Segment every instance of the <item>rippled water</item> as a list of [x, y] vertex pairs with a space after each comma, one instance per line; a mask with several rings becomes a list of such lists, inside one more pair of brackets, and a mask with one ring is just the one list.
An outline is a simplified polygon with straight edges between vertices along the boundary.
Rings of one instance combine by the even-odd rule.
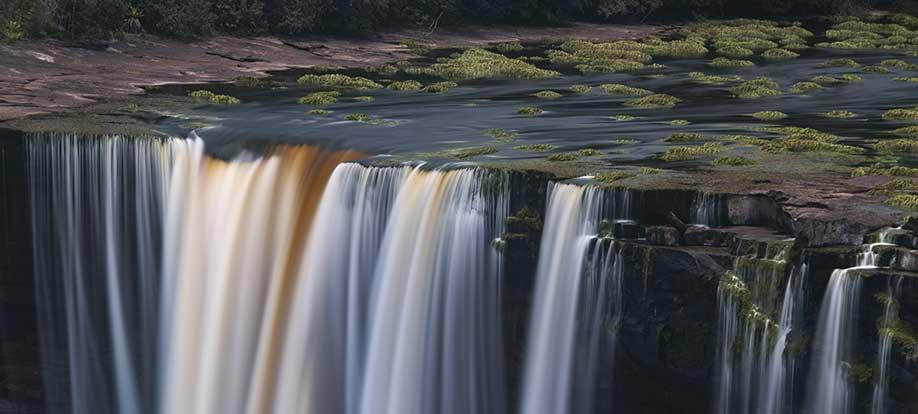
[[[887, 109], [918, 104], [918, 84], [892, 80], [911, 73], [895, 69], [889, 74], [867, 73], [855, 68], [826, 68], [819, 65], [832, 58], [851, 58], [866, 66], [888, 59], [901, 59], [918, 64], [918, 60], [896, 51], [878, 50], [847, 51], [814, 48], [801, 51], [801, 58], [777, 61], [754, 58], [755, 67], [719, 71], [705, 65], [712, 58], [658, 60], [668, 67], [640, 72], [585, 76], [569, 73], [554, 79], [531, 81], [498, 80], [466, 82], [444, 94], [382, 90], [344, 92], [338, 103], [324, 107], [331, 112], [324, 117], [305, 113], [314, 107], [296, 104], [297, 99], [313, 89], [296, 84], [295, 79], [301, 72], [284, 72], [273, 77], [287, 88], [247, 88], [228, 86], [217, 89], [241, 98], [244, 104], [226, 107], [206, 105], [199, 108], [214, 126], [199, 132], [211, 148], [233, 146], [242, 141], [260, 140], [317, 143], [331, 146], [353, 148], [377, 154], [402, 154], [487, 145], [500, 150], [485, 159], [516, 159], [541, 158], [545, 154], [515, 150], [513, 146], [535, 143], [554, 144], [560, 152], [590, 147], [604, 151], [603, 159], [629, 162], [662, 152], [668, 144], [661, 140], [673, 132], [693, 132], [708, 135], [733, 134], [758, 134], [749, 130], [769, 124], [805, 126], [841, 136], [844, 143], [862, 143], [867, 139], [884, 138], [884, 132], [906, 124], [882, 120], [881, 115]], [[727, 89], [736, 84], [708, 85], [692, 82], [687, 73], [695, 71], [720, 75], [738, 75], [747, 80], [760, 75], [773, 78], [785, 92], [794, 84], [818, 75], [858, 74], [864, 81], [829, 86], [807, 94], [786, 94], [758, 99], [733, 99]], [[620, 83], [676, 96], [684, 101], [672, 108], [638, 109], [621, 105], [628, 97], [609, 96], [597, 88], [583, 95], [567, 90], [573, 84], [597, 85], [604, 83]], [[344, 116], [355, 111], [398, 123], [395, 127], [345, 121]], [[514, 141], [502, 144], [481, 132], [489, 128], [503, 128], [519, 132]], [[767, 123], [748, 115], [761, 110], [776, 110], [788, 113], [788, 118]], [[165, 118], [156, 127], [178, 135], [187, 119]], [[831, 110], [851, 110], [858, 116], [847, 119], [824, 118], [818, 114]], [[546, 111], [543, 115], [531, 118], [518, 115], [515, 110], [524, 106], [538, 106]], [[551, 100], [535, 98], [530, 94], [547, 89], [565, 94], [562, 98]], [[155, 89], [152, 93], [184, 93], [197, 87], [170, 87]], [[376, 97], [373, 102], [357, 102], [350, 98], [361, 94]], [[691, 121], [690, 125], [676, 126], [666, 123], [677, 118]], [[623, 145], [611, 142], [626, 137], [639, 142]], [[626, 115], [637, 117], [629, 121], [617, 121], [611, 116]], [[353, 71], [347, 72], [377, 79], [385, 77]]]

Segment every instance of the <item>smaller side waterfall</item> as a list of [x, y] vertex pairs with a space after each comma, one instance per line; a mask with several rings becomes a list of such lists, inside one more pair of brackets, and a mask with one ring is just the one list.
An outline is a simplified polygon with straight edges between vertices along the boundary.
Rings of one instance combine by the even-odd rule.
[[889, 386], [888, 368], [893, 338], [893, 334], [889, 327], [898, 317], [898, 304], [897, 299], [900, 289], [902, 281], [902, 277], [896, 277], [889, 280], [886, 296], [882, 298], [885, 301], [883, 318], [881, 321], [879, 332], [880, 340], [877, 355], [877, 370], [873, 389], [871, 409], [871, 414], [885, 414], [888, 409], [888, 384]]
[[852, 269], [836, 269], [831, 275], [821, 308], [814, 341], [815, 355], [811, 363], [810, 380], [806, 405], [809, 413], [820, 414], [844, 414], [849, 412], [853, 395], [847, 376], [847, 368], [850, 363], [856, 317], [858, 310], [862, 281], [860, 277], [850, 274]]
[[719, 339], [716, 358], [719, 380], [714, 402], [716, 413], [727, 413], [769, 414], [783, 412], [790, 403], [789, 398], [792, 393], [792, 381], [786, 380], [794, 368], [794, 360], [785, 355], [787, 340], [792, 328], [794, 311], [800, 298], [796, 293], [805, 277], [806, 267], [791, 271], [780, 298], [780, 312], [773, 305], [779, 298], [778, 286], [785, 273], [786, 265], [786, 254], [783, 249], [763, 258], [740, 257], [736, 260], [736, 273], [729, 272], [722, 277], [718, 290], [718, 319]]
[[[525, 414], [548, 413], [590, 412], [593, 408], [599, 354], [614, 355], [614, 346], [621, 318], [621, 290], [623, 275], [623, 261], [610, 238], [597, 239], [602, 204], [607, 201], [617, 202], [616, 198], [607, 199], [605, 193], [597, 187], [566, 184], [550, 184], [545, 225], [536, 277], [536, 287], [528, 336], [520, 411]], [[615, 206], [606, 206], [615, 214], [627, 214], [627, 208], [617, 212]]]
[[709, 226], [716, 226], [721, 225], [721, 209], [722, 207], [721, 198], [716, 194], [701, 192], [695, 196], [692, 204], [693, 220], [693, 224], [699, 224]]

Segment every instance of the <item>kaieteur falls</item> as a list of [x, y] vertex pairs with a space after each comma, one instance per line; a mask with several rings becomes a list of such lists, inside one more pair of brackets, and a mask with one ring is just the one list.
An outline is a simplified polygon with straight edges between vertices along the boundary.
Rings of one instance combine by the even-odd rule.
[[[98, 48], [36, 38], [7, 44], [6, 3], [0, 13], [0, 414], [918, 414], [918, 92], [918, 16], [883, 12], [808, 18], [801, 22], [742, 19], [697, 21], [671, 26], [578, 23], [562, 27], [437, 29], [436, 22], [421, 35], [380, 34], [378, 40], [220, 36], [191, 42], [133, 33]], [[296, 1], [317, 8], [370, 8], [372, 2]], [[275, 3], [202, 1], [222, 13], [244, 3], [258, 9]], [[86, 65], [108, 73], [115, 86], [92, 83]], [[83, 83], [99, 86], [99, 96], [73, 92], [70, 83]], [[582, 0], [571, 6], [653, 2]], [[412, 1], [378, 3], [413, 14]], [[144, 16], [130, 4], [136, 23], [166, 16]]]

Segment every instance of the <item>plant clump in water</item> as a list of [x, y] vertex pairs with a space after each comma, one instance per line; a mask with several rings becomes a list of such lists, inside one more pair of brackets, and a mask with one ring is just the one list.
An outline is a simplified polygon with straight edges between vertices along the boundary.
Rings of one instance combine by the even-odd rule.
[[578, 153], [568, 152], [566, 153], [557, 153], [546, 156], [547, 161], [573, 161], [579, 159], [580, 155]]
[[555, 149], [555, 146], [550, 144], [528, 144], [524, 145], [514, 146], [513, 149], [522, 151], [541, 152], [546, 152]]
[[778, 83], [768, 78], [762, 77], [758, 77], [751, 80], [743, 82], [729, 90], [734, 97], [747, 99], [751, 99], [772, 96], [776, 96], [781, 94]]
[[501, 128], [491, 128], [484, 131], [484, 134], [493, 138], [498, 141], [503, 142], [510, 142], [515, 138], [517, 134], [516, 132]]
[[899, 166], [885, 167], [878, 164], [871, 166], [854, 168], [851, 173], [852, 177], [867, 176], [880, 176], [903, 177], [918, 177], [918, 168], [915, 168]]
[[893, 134], [904, 136], [914, 136], [918, 137], [918, 125], [909, 126], [898, 128], [892, 131]]
[[311, 93], [298, 99], [298, 103], [304, 105], [314, 105], [318, 106], [323, 105], [329, 105], [337, 102], [337, 97], [341, 94], [336, 91], [326, 91], [324, 92], [317, 92]]
[[624, 105], [634, 107], [646, 109], [665, 107], [672, 107], [682, 100], [667, 94], [654, 94], [624, 101]]
[[837, 58], [835, 59], [831, 59], [824, 62], [819, 66], [824, 67], [842, 67], [857, 68], [861, 66], [860, 64], [852, 59], [846, 58]]
[[757, 111], [759, 112], [752, 113], [751, 116], [757, 119], [764, 120], [779, 120], [787, 117], [788, 115], [782, 112], [778, 111]]
[[379, 89], [383, 87], [379, 83], [363, 77], [353, 77], [341, 74], [332, 73], [323, 75], [306, 74], [299, 78], [297, 83], [307, 85], [317, 85], [336, 88], [361, 90]]
[[755, 54], [755, 52], [749, 49], [733, 44], [727, 44], [722, 47], [715, 50], [716, 54], [724, 56], [730, 58], [742, 58], [751, 56]]
[[563, 97], [560, 93], [548, 90], [545, 90], [534, 93], [533, 96], [534, 96], [541, 99], [557, 99]]
[[517, 113], [524, 116], [530, 117], [534, 117], [540, 115], [544, 112], [542, 109], [535, 107], [522, 107], [517, 110]]
[[360, 122], [369, 122], [371, 119], [370, 115], [365, 113], [353, 113], [345, 115], [344, 119], [349, 121]]
[[822, 113], [821, 114], [822, 116], [830, 118], [852, 118], [856, 116], [856, 114], [850, 111], [844, 110], [834, 110]]
[[443, 82], [437, 82], [426, 85], [422, 90], [427, 93], [446, 93], [451, 89], [459, 86], [456, 82], [448, 81]]
[[579, 150], [578, 149], [578, 154], [586, 157], [597, 156], [602, 155], [602, 152], [598, 150], [591, 148], [584, 148]]
[[723, 151], [723, 147], [720, 143], [710, 142], [699, 146], [694, 146], [672, 147], [666, 149], [666, 151], [659, 157], [665, 161], [677, 161], [694, 159], [717, 154]]
[[569, 87], [570, 90], [575, 93], [582, 94], [588, 93], [592, 91], [592, 87], [587, 85], [576, 84]]
[[896, 108], [888, 110], [883, 113], [882, 118], [886, 120], [904, 120], [913, 121], [918, 120], [918, 107], [911, 108]]
[[325, 109], [317, 108], [307, 111], [307, 114], [320, 116], [325, 115], [327, 115], [331, 112]]
[[722, 57], [717, 57], [707, 64], [708, 66], [719, 69], [728, 69], [735, 68], [748, 67], [755, 66], [755, 64], [748, 60], [734, 59], [730, 59]]
[[509, 42], [497, 43], [494, 47], [495, 50], [501, 53], [517, 53], [523, 51], [524, 49], [523, 45], [518, 41], [513, 41]]
[[375, 100], [376, 99], [372, 96], [368, 96], [365, 95], [361, 96], [357, 96], [353, 97], [354, 100], [360, 102], [371, 102]]
[[786, 49], [780, 48], [775, 48], [764, 51], [761, 56], [767, 59], [790, 59], [799, 57], [798, 53]]
[[720, 85], [725, 84], [731, 82], [737, 82], [742, 81], [742, 78], [738, 76], [732, 76], [710, 75], [706, 74], [702, 72], [690, 72], [688, 75], [690, 79], [696, 82], [704, 84]]
[[645, 89], [633, 87], [621, 84], [603, 84], [599, 86], [606, 94], [617, 96], [641, 96], [650, 95], [654, 92]]
[[206, 100], [213, 104], [228, 105], [234, 105], [242, 103], [239, 99], [228, 95], [215, 94], [209, 91], [203, 90], [198, 90], [190, 93], [189, 92], [189, 96], [195, 99]]
[[892, 139], [890, 140], [884, 140], [874, 144], [874, 148], [879, 152], [884, 153], [896, 154], [903, 153], [908, 153], [913, 154], [918, 153], [918, 140], [908, 139]]
[[624, 122], [631, 121], [637, 118], [633, 117], [635, 116], [621, 114], [623, 115], [616, 115], [609, 117], [612, 119], [619, 122]]
[[903, 76], [901, 77], [895, 77], [894, 80], [897, 81], [912, 83], [918, 83], [918, 76]]
[[636, 175], [632, 173], [625, 171], [609, 171], [600, 173], [594, 175], [594, 180], [604, 184], [610, 184], [617, 181], [621, 180], [635, 177]]
[[475, 48], [463, 51], [426, 68], [422, 72], [453, 80], [459, 80], [489, 78], [525, 79], [541, 79], [559, 76], [558, 72], [539, 68], [522, 60], [509, 58], [503, 55], [482, 49]]
[[818, 90], [823, 89], [823, 86], [817, 83], [813, 82], [797, 82], [790, 88], [789, 92], [796, 94], [801, 94]]
[[677, 126], [684, 126], [689, 125], [692, 123], [688, 120], [682, 119], [676, 119], [666, 122], [670, 125]]
[[422, 85], [420, 82], [413, 80], [406, 80], [404, 81], [395, 81], [391, 83], [387, 86], [388, 89], [398, 91], [417, 91], [422, 89]]

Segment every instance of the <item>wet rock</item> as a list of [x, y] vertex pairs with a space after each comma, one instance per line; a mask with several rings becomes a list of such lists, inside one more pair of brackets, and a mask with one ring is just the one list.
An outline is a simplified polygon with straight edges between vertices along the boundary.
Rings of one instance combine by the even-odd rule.
[[747, 226], [759, 226], [785, 230], [790, 230], [792, 227], [792, 219], [780, 206], [776, 199], [765, 195], [732, 195], [727, 198], [727, 209], [729, 221], [732, 225]]
[[678, 245], [680, 242], [680, 232], [677, 228], [669, 226], [653, 226], [645, 228], [647, 242], [653, 245], [674, 246]]
[[665, 216], [667, 223], [671, 225], [677, 229], [679, 233], [685, 232], [688, 227], [676, 214], [671, 211]]
[[914, 232], [918, 232], [918, 217], [908, 216], [902, 226], [902, 229], [908, 230]]
[[641, 226], [632, 221], [618, 221], [614, 223], [613, 232], [614, 239], [638, 239], [642, 237], [643, 230]]

